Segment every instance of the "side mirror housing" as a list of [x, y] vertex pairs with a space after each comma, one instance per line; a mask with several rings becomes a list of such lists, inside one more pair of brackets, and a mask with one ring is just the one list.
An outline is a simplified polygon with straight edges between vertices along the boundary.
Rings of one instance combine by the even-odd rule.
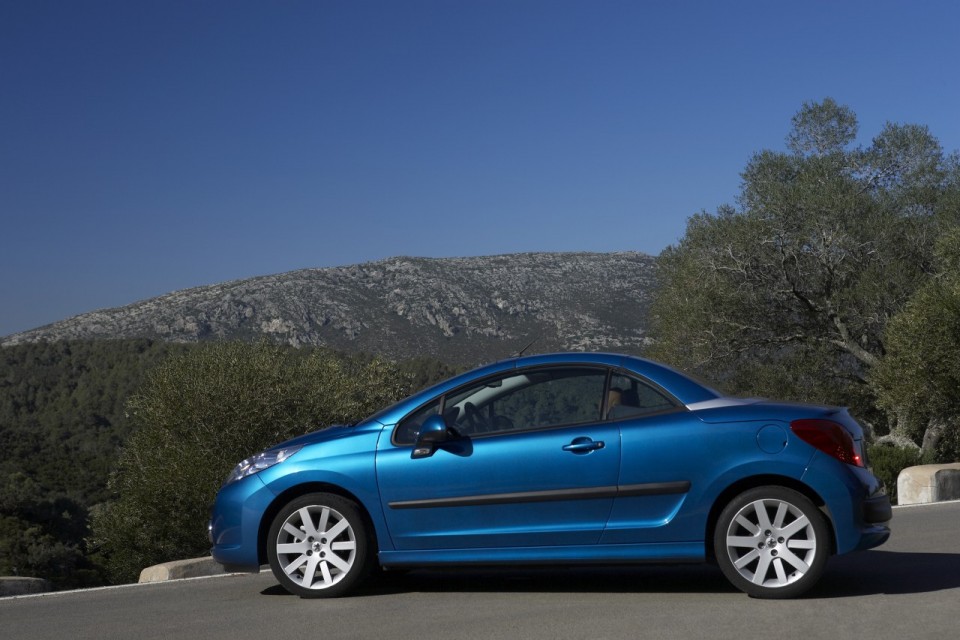
[[416, 440], [414, 449], [412, 454], [412, 458], [418, 458], [429, 457], [435, 452], [438, 445], [449, 440], [450, 436], [446, 423], [443, 417], [439, 415], [434, 415], [427, 418], [421, 427]]

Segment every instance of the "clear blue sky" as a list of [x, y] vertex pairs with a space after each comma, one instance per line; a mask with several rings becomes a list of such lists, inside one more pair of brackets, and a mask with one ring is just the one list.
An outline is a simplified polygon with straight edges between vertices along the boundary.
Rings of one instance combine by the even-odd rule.
[[0, 0], [0, 335], [193, 286], [302, 268], [350, 264], [398, 255], [457, 256], [532, 251], [640, 251], [655, 254], [682, 237], [688, 215], [734, 201], [745, 162], [760, 148], [782, 149], [791, 117], [804, 102], [832, 96], [858, 113], [864, 144], [888, 121], [927, 124], [948, 151], [960, 148], [960, 2], [778, 2], [428, 1], [332, 2]]

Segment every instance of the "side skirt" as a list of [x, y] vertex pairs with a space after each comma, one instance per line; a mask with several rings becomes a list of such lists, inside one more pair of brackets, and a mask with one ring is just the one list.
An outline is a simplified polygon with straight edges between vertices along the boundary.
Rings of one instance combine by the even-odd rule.
[[383, 551], [379, 553], [379, 563], [385, 567], [429, 566], [448, 565], [554, 564], [563, 563], [598, 564], [621, 563], [700, 563], [706, 560], [704, 541], [697, 542], [540, 547], [521, 547], [466, 549], [446, 549]]

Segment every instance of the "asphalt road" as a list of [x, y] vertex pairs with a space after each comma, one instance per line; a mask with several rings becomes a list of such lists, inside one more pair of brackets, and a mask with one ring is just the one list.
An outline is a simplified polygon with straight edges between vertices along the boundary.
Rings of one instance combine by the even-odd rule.
[[303, 600], [281, 591], [268, 571], [255, 576], [232, 576], [5, 599], [0, 599], [0, 637], [7, 639], [212, 638], [437, 639], [685, 638], [782, 640], [788, 638], [952, 639], [960, 636], [960, 502], [895, 509], [891, 541], [878, 549], [832, 559], [820, 584], [803, 599], [788, 601], [758, 601], [732, 589], [714, 567], [696, 566], [453, 572], [421, 571], [390, 577], [355, 597], [333, 600]]

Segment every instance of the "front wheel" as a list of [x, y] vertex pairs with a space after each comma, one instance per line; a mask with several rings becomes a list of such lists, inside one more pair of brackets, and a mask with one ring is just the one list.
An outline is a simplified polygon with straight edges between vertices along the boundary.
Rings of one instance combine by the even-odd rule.
[[308, 598], [337, 597], [346, 594], [366, 577], [371, 567], [371, 548], [366, 525], [356, 504], [337, 495], [321, 493], [304, 495], [286, 505], [275, 518], [268, 534], [267, 551], [271, 569], [282, 586], [293, 594]]
[[737, 496], [722, 510], [714, 534], [715, 555], [722, 572], [733, 585], [753, 597], [774, 599], [796, 597], [813, 586], [823, 573], [830, 549], [830, 534], [824, 516], [808, 498], [799, 492], [784, 487], [770, 486], [751, 489]]

